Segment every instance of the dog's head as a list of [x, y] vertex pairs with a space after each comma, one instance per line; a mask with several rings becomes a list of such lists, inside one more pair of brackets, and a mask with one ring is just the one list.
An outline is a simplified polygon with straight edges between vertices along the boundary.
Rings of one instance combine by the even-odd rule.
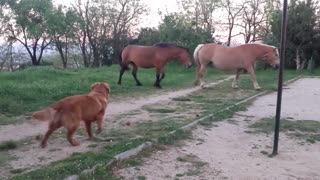
[[91, 87], [91, 91], [94, 91], [99, 92], [105, 94], [106, 98], [107, 97], [110, 95], [111, 91], [109, 85], [107, 83], [98, 82], [94, 83]]

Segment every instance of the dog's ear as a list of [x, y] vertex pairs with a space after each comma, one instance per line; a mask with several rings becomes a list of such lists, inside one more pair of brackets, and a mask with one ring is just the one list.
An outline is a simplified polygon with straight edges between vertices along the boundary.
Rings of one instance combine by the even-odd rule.
[[111, 90], [108, 84], [107, 83], [103, 83], [105, 86], [107, 94], [111, 94]]
[[92, 83], [91, 90], [92, 90], [98, 85], [101, 83], [97, 82], [93, 84]]

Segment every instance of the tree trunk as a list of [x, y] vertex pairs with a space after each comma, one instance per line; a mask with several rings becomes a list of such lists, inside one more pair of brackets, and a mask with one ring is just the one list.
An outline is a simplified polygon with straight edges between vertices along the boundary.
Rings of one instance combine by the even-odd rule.
[[314, 69], [314, 59], [312, 54], [310, 61], [309, 59], [307, 69], [311, 71], [315, 70]]
[[63, 68], [66, 69], [67, 67], [67, 62], [65, 58], [65, 54], [64, 54], [62, 45], [57, 42], [56, 45], [58, 51], [60, 55], [61, 60], [63, 65]]
[[300, 47], [297, 47], [296, 50], [296, 70], [300, 70], [301, 69], [301, 65], [300, 52], [299, 54]]

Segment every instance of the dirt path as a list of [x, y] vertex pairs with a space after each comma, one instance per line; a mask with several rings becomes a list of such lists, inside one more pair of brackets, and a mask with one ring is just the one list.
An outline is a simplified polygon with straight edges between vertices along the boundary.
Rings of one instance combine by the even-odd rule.
[[[154, 95], [136, 100], [136, 99], [131, 100], [124, 102], [117, 102], [109, 104], [107, 109], [106, 116], [111, 116], [130, 111], [138, 109], [148, 104], [152, 104], [157, 102], [162, 101], [168, 100], [175, 97], [184, 96], [200, 89], [200, 87], [195, 87], [182, 90], [170, 92], [164, 94], [158, 95]], [[0, 127], [0, 143], [6, 141], [12, 140], [15, 141], [23, 139], [30, 136], [34, 136], [39, 134], [43, 134], [46, 130], [47, 126], [47, 123], [37, 122], [33, 121], [29, 121], [23, 124], [13, 125], [8, 125]], [[231, 76], [227, 78], [210, 84], [208, 85], [213, 86], [227, 80], [229, 80], [232, 78]]]
[[[320, 143], [311, 144], [298, 142], [299, 140], [290, 138], [281, 132], [280, 136], [279, 149], [279, 155], [273, 158], [269, 158], [265, 153], [272, 153], [272, 147], [273, 135], [261, 134], [253, 134], [247, 133], [249, 125], [265, 117], [273, 117], [275, 113], [276, 92], [259, 98], [244, 112], [240, 112], [232, 118], [226, 121], [216, 123], [214, 127], [210, 129], [201, 127], [194, 131], [193, 140], [185, 141], [183, 146], [177, 147], [171, 147], [164, 151], [159, 151], [150, 157], [144, 159], [143, 166], [122, 169], [116, 172], [117, 174], [125, 179], [134, 179], [138, 177], [142, 177], [155, 180], [160, 179], [250, 179], [320, 179], [320, 174], [319, 170], [320, 164]], [[283, 93], [283, 102], [282, 117], [284, 117], [300, 120], [314, 120], [319, 121], [320, 113], [318, 109], [320, 102], [320, 79], [312, 78], [305, 78], [297, 81], [287, 87]]]

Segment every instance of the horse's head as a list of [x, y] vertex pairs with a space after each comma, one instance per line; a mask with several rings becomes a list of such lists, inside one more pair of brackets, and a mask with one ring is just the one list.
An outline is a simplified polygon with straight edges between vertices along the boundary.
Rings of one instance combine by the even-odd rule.
[[184, 49], [179, 53], [178, 57], [179, 61], [183, 64], [188, 66], [189, 67], [193, 66], [192, 65], [192, 61], [189, 55], [189, 53], [188, 49]]
[[264, 57], [265, 57], [267, 61], [272, 67], [277, 68], [279, 67], [280, 62], [279, 53], [276, 47], [273, 47], [270, 51], [266, 53]]

